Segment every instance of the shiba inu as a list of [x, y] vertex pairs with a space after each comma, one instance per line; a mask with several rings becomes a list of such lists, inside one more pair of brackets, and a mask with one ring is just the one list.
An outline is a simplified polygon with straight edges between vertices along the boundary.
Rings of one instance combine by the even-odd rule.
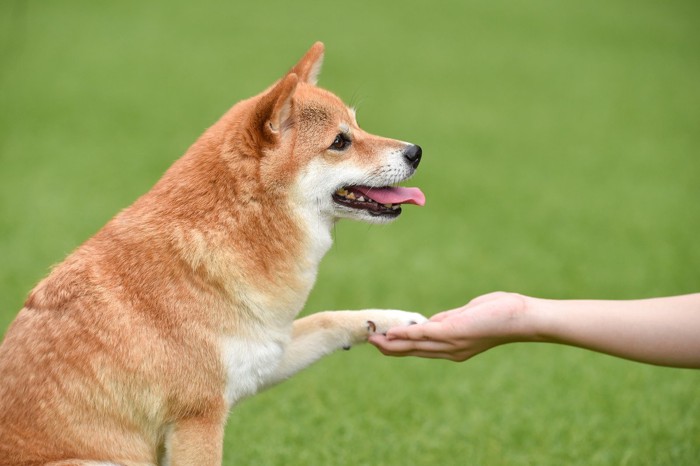
[[0, 465], [220, 465], [224, 426], [230, 408], [242, 399], [287, 378], [330, 352], [366, 341], [371, 333], [426, 320], [419, 314], [388, 310], [328, 311], [297, 319], [315, 280], [319, 262], [331, 245], [331, 227], [340, 217], [384, 224], [400, 215], [402, 203], [424, 204], [420, 189], [395, 187], [414, 173], [421, 159], [421, 147], [365, 133], [356, 123], [354, 112], [333, 94], [316, 86], [323, 56], [323, 45], [317, 42], [285, 76], [259, 95], [238, 103], [200, 137], [145, 195], [119, 214], [51, 271], [33, 290], [0, 345]]

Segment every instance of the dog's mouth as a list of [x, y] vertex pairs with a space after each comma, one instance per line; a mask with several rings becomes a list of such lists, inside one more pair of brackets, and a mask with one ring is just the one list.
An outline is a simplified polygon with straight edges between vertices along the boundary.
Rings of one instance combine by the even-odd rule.
[[347, 186], [337, 190], [333, 195], [333, 200], [338, 204], [355, 209], [367, 211], [370, 215], [377, 216], [395, 217], [401, 214], [401, 204], [412, 204], [422, 206], [425, 204], [425, 196], [419, 188], [394, 187]]

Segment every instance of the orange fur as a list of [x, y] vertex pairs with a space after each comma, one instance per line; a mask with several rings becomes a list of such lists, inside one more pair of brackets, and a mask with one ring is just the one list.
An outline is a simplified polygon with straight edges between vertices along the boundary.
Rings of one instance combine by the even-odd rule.
[[[79, 460], [115, 461], [121, 464], [156, 464], [165, 454], [170, 464], [220, 464], [224, 424], [229, 406], [223, 395], [228, 379], [222, 359], [219, 338], [223, 335], [241, 339], [266, 338], [259, 329], [285, 329], [291, 336], [292, 322], [310, 292], [319, 258], [308, 257], [314, 241], [295, 211], [296, 198], [290, 192], [305, 169], [332, 141], [340, 119], [354, 126], [356, 165], [371, 167], [377, 148], [401, 147], [401, 143], [361, 132], [340, 99], [314, 85], [324, 47], [317, 43], [285, 77], [256, 97], [238, 103], [200, 137], [151, 190], [118, 215], [56, 267], [36, 286], [8, 331], [0, 350], [0, 465], [28, 465], [58, 462], [81, 464]], [[325, 164], [339, 163], [332, 156], [322, 155]]]

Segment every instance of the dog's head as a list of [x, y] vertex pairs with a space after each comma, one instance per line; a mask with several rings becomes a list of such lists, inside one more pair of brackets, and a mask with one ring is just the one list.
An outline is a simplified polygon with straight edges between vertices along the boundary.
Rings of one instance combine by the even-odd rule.
[[265, 92], [249, 101], [250, 109], [245, 140], [254, 149], [250, 152], [260, 154], [260, 177], [268, 192], [277, 190], [282, 197], [286, 196], [294, 207], [304, 206], [310, 211], [328, 219], [348, 218], [380, 223], [391, 221], [401, 214], [401, 203], [424, 205], [425, 197], [419, 189], [394, 186], [413, 175], [421, 159], [422, 152], [419, 146], [370, 134], [359, 128], [354, 110], [345, 105], [337, 96], [316, 86], [323, 58], [323, 44], [317, 42], [286, 75]]

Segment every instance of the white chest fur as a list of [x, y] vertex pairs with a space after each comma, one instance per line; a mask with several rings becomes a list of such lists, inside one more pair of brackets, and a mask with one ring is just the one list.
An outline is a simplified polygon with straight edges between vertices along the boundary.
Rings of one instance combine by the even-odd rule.
[[270, 381], [284, 355], [291, 336], [292, 321], [302, 308], [315, 281], [319, 262], [331, 246], [332, 240], [330, 233], [332, 222], [330, 218], [321, 215], [315, 203], [304, 203], [309, 199], [298, 199], [298, 203], [291, 204], [305, 237], [304, 242], [305, 252], [298, 258], [297, 267], [298, 288], [283, 288], [274, 293], [263, 292], [250, 285], [246, 287], [243, 294], [239, 288], [239, 297], [243, 298], [244, 305], [261, 320], [254, 330], [248, 329], [245, 336], [225, 336], [220, 339], [221, 355], [227, 377], [225, 397], [230, 407], [247, 397], [255, 394]]
[[221, 339], [221, 353], [227, 377], [225, 397], [229, 407], [246, 397], [254, 395], [266, 382], [275, 371], [283, 355], [285, 344], [284, 338], [271, 338], [267, 335], [261, 335], [261, 338], [253, 339], [234, 336], [226, 336]]

